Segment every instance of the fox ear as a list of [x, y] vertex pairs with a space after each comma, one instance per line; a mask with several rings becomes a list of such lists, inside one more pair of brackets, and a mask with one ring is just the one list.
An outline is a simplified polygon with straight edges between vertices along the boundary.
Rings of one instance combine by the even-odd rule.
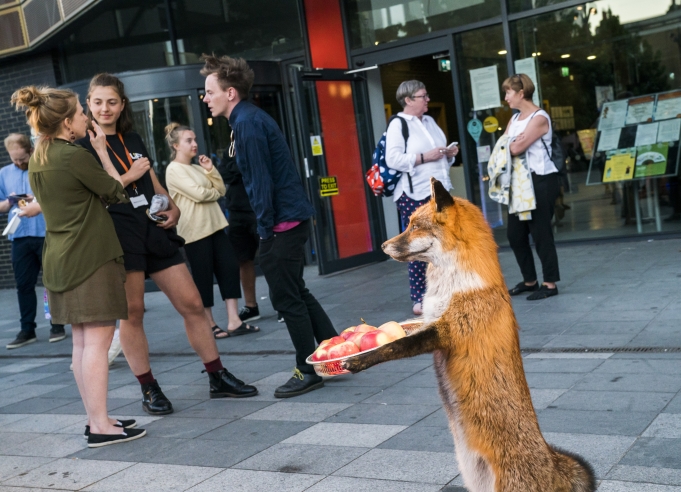
[[431, 198], [435, 201], [436, 207], [437, 212], [442, 212], [446, 208], [454, 205], [454, 199], [450, 194], [439, 181], [434, 178], [431, 178]]

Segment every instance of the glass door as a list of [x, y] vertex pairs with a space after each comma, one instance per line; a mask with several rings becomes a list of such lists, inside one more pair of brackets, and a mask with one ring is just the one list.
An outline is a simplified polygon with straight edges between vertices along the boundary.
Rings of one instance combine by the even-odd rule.
[[305, 165], [304, 177], [316, 211], [314, 223], [317, 259], [320, 273], [327, 274], [387, 258], [380, 247], [385, 238], [380, 199], [373, 196], [365, 181], [364, 175], [371, 165], [373, 141], [366, 83], [361, 74], [345, 74], [343, 70], [297, 70], [295, 95], [301, 128], [300, 135]]

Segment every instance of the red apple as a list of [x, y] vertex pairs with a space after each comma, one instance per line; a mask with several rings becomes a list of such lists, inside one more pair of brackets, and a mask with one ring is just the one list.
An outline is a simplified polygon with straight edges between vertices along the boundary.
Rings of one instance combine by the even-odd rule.
[[361, 351], [365, 351], [380, 346], [384, 345], [392, 341], [390, 337], [384, 332], [379, 330], [375, 330], [365, 334], [362, 338], [360, 347]]
[[355, 343], [347, 341], [334, 346], [329, 349], [328, 353], [329, 359], [333, 359], [350, 355], [354, 354], [359, 352], [359, 349]]
[[336, 336], [329, 339], [325, 340], [319, 344], [319, 347], [326, 348], [327, 350], [332, 346], [345, 342], [345, 339], [340, 336]]
[[382, 331], [390, 336], [394, 340], [396, 340], [405, 337], [406, 335], [405, 331], [399, 323], [392, 321], [390, 321], [378, 327], [378, 330]]
[[368, 332], [360, 332], [358, 333], [354, 333], [349, 336], [347, 340], [356, 344], [359, 349], [361, 345], [361, 338]]
[[320, 345], [315, 351], [312, 355], [311, 360], [316, 362], [323, 361], [328, 359], [328, 351], [322, 347]]
[[353, 326], [344, 330], [340, 335], [342, 337], [346, 340], [355, 332], [355, 327]]
[[365, 324], [361, 324], [357, 326], [356, 326], [354, 331], [357, 333], [374, 331], [378, 329], [377, 328], [373, 326]]

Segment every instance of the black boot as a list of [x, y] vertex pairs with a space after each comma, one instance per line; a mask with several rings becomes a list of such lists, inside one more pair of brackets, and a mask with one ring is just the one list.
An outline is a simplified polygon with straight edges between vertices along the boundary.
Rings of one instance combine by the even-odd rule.
[[[256, 396], [259, 391], [253, 386], [247, 385], [242, 381], [238, 379], [224, 368], [216, 372], [208, 372], [210, 387], [210, 398], [222, 398], [226, 397], [241, 398]], [[201, 372], [207, 372], [205, 370]]]
[[163, 393], [157, 381], [155, 379], [154, 382], [141, 385], [143, 396], [143, 410], [149, 414], [154, 415], [165, 415], [173, 413], [173, 409], [172, 404]]
[[322, 378], [315, 373], [302, 373], [299, 369], [295, 368], [293, 376], [289, 380], [289, 381], [275, 390], [274, 395], [277, 398], [286, 398], [298, 396], [320, 388], [324, 386], [324, 382]]

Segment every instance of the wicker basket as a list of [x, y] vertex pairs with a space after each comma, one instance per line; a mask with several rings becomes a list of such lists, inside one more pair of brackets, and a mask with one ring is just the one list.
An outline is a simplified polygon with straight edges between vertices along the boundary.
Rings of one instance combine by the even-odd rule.
[[[342, 363], [343, 361], [355, 356], [376, 350], [381, 347], [377, 347], [358, 353], [338, 358], [321, 361], [312, 361], [310, 355], [305, 361], [312, 366], [317, 374], [322, 377], [331, 377], [346, 374], [350, 374], [350, 371], [342, 368]], [[421, 324], [418, 323], [400, 323], [408, 336]]]

